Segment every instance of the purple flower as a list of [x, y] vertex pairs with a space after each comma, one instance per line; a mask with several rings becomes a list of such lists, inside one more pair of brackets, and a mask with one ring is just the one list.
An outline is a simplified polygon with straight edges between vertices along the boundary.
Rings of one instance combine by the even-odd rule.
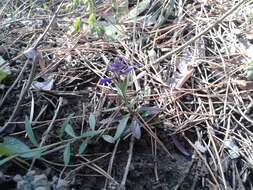
[[116, 72], [118, 74], [127, 74], [133, 70], [133, 66], [128, 66], [122, 58], [116, 58], [114, 61], [114, 63], [107, 67], [107, 71]]
[[122, 70], [126, 65], [126, 64], [122, 58], [117, 58], [113, 61], [115, 62], [109, 66], [108, 65], [107, 71], [118, 72]]
[[100, 80], [100, 84], [106, 84], [111, 82], [114, 78], [115, 77], [105, 77]]
[[122, 72], [121, 73], [125, 75], [131, 72], [134, 68], [133, 66], [129, 66], [125, 69], [120, 71]]
[[112, 64], [107, 67], [107, 71], [111, 71], [113, 75], [113, 77], [105, 77], [100, 80], [100, 84], [105, 84], [110, 83], [113, 79], [114, 81], [114, 79], [118, 81], [118, 80], [122, 80], [120, 79], [120, 75], [126, 75], [131, 72], [134, 68], [133, 66], [128, 66], [122, 58], [116, 58]]

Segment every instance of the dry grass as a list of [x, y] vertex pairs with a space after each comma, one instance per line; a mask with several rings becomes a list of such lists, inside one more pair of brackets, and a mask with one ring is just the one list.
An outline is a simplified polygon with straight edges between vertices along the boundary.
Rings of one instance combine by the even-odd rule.
[[[65, 10], [68, 3], [64, 2], [55, 21], [47, 32], [46, 29], [60, 1], [50, 1], [48, 10], [37, 6], [36, 1], [7, 1], [0, 11], [1, 23], [0, 43], [8, 63], [16, 75], [21, 71], [22, 67], [27, 67], [13, 89], [14, 96], [10, 95], [5, 100], [5, 107], [9, 102], [10, 108], [2, 107], [1, 122], [13, 130], [2, 131], [6, 135], [24, 136], [25, 130], [16, 127], [22, 125], [24, 116], [22, 110], [31, 117], [35, 132], [40, 135], [51, 122], [60, 97], [64, 98], [61, 114], [57, 115], [54, 121], [57, 125], [70, 113], [75, 113], [72, 119], [73, 123], [77, 130], [84, 131], [88, 114], [93, 111], [100, 120], [98, 128], [107, 132], [112, 121], [122, 113], [122, 106], [116, 92], [112, 90], [113, 86], [104, 86], [99, 84], [99, 79], [106, 74], [106, 68], [115, 57], [123, 57], [128, 64], [134, 66], [133, 83], [128, 92], [129, 97], [138, 99], [136, 106], [148, 105], [155, 106], [161, 110], [155, 116], [148, 119], [138, 115], [143, 131], [147, 131], [155, 145], [152, 149], [154, 156], [159, 146], [169, 154], [168, 145], [163, 143], [158, 134], [165, 133], [169, 136], [181, 137], [190, 145], [191, 149], [187, 150], [180, 142], [174, 144], [184, 154], [189, 154], [193, 157], [197, 157], [205, 167], [210, 177], [202, 176], [203, 185], [212, 189], [252, 189], [253, 145], [253, 94], [252, 81], [246, 79], [244, 75], [245, 67], [245, 49], [242, 49], [242, 43], [252, 43], [252, 1], [240, 1], [242, 5], [237, 9], [233, 9], [236, 1], [176, 1], [171, 13], [166, 21], [159, 22], [160, 17], [156, 18], [155, 23], [151, 22], [158, 10], [162, 16], [169, 8], [171, 1], [152, 1], [138, 17], [127, 19], [127, 13], [118, 16], [119, 20], [117, 26], [118, 36], [115, 41], [95, 37], [84, 31], [70, 34], [67, 29], [72, 23], [73, 18], [78, 17], [86, 18], [82, 5], [70, 11]], [[18, 105], [19, 112], [10, 120], [13, 108], [17, 107], [15, 96], [19, 94], [31, 69], [24, 63], [22, 52], [33, 45], [46, 30], [45, 36], [39, 41], [38, 50], [41, 54], [44, 61], [37, 68], [34, 80], [40, 77], [52, 76], [55, 80], [54, 87], [52, 91], [28, 90], [28, 97], [22, 104]], [[76, 156], [69, 168], [74, 168], [74, 173], [86, 166], [118, 185], [111, 173], [115, 154], [120, 148], [117, 143], [112, 153], [98, 154], [94, 160], [88, 160], [89, 155]], [[98, 20], [115, 14], [108, 2], [98, 2], [97, 7]], [[94, 162], [110, 155], [111, 157], [107, 171], [98, 166]], [[51, 161], [43, 157], [42, 161], [50, 165], [61, 169], [62, 175], [66, 168], [55, 160]], [[55, 131], [50, 131], [49, 140], [46, 144], [54, 143], [57, 139]], [[141, 2], [131, 3], [132, 9]], [[8, 89], [4, 89], [1, 93], [5, 94]], [[229, 10], [231, 14], [224, 16]]]

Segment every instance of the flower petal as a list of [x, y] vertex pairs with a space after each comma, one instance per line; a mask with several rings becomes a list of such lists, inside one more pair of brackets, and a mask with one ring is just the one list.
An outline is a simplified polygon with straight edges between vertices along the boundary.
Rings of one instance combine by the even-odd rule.
[[100, 84], [106, 84], [111, 82], [114, 78], [112, 77], [105, 77], [100, 80]]
[[115, 67], [115, 65], [111, 65], [107, 67], [107, 71], [112, 71], [113, 72], [122, 70], [120, 69], [122, 68], [116, 65]]
[[133, 66], [129, 66], [125, 69], [120, 71], [122, 72], [121, 73], [126, 75], [127, 74], [131, 72], [134, 68]]
[[122, 70], [126, 65], [123, 59], [121, 58], [117, 58], [114, 60], [114, 64], [113, 62], [109, 67], [108, 65], [107, 71], [112, 71], [113, 72]]

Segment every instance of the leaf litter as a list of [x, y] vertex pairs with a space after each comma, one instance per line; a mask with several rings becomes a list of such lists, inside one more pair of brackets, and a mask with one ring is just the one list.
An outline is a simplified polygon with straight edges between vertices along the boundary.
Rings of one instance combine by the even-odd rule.
[[[8, 94], [1, 103], [0, 119], [1, 127], [8, 126], [0, 135], [7, 136], [0, 147], [1, 155], [1, 171], [6, 175], [13, 175], [10, 168], [25, 176], [21, 171], [35, 169], [45, 174], [44, 167], [52, 167], [52, 173], [56, 173], [58, 182], [68, 178], [75, 183], [77, 189], [109, 188], [119, 185], [121, 179], [128, 169], [126, 189], [155, 189], [159, 187], [167, 189], [194, 189], [198, 184], [201, 189], [247, 189], [251, 188], [252, 142], [252, 38], [252, 2], [245, 0], [237, 10], [233, 9], [235, 1], [151, 1], [147, 0], [137, 1], [118, 0], [116, 1], [95, 1], [95, 15], [84, 13], [86, 9], [82, 3], [69, 9], [68, 2], [61, 3], [48, 1], [28, 2], [25, 7], [17, 1], [7, 2], [0, 12], [0, 17], [4, 20], [1, 24], [1, 46], [7, 47], [7, 54], [0, 52], [2, 63], [10, 72], [1, 79], [1, 97]], [[107, 67], [117, 57], [123, 58], [129, 66], [133, 66], [132, 76], [134, 80], [125, 86], [131, 107], [135, 112], [128, 115], [128, 107], [124, 107], [112, 84], [103, 85], [99, 84], [100, 79], [108, 74]], [[231, 9], [228, 15], [203, 35], [198, 35]], [[30, 151], [41, 141], [42, 133], [47, 135], [41, 151]], [[37, 57], [34, 77], [29, 77], [32, 65], [26, 59], [33, 59]], [[33, 118], [28, 122], [24, 115], [29, 115], [33, 109]], [[160, 58], [179, 48], [177, 52], [161, 60]], [[50, 19], [53, 18], [59, 5], [59, 13], [50, 25]], [[42, 37], [35, 49], [31, 45]], [[49, 126], [53, 129], [48, 133], [44, 133]], [[132, 152], [132, 163], [127, 161]], [[19, 110], [12, 119], [13, 110]], [[19, 103], [18, 96], [25, 94]], [[92, 28], [97, 25], [97, 31], [93, 32]], [[175, 159], [168, 157], [169, 151]], [[31, 87], [25, 88], [31, 81]], [[212, 127], [211, 134], [207, 127]], [[27, 156], [21, 149], [27, 151]], [[224, 171], [224, 178], [220, 171]]]

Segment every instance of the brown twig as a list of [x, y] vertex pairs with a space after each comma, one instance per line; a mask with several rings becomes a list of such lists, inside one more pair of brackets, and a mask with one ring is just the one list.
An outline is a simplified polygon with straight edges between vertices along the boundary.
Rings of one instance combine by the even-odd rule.
[[33, 79], [35, 75], [36, 65], [38, 61], [38, 57], [36, 55], [35, 58], [34, 58], [32, 63], [32, 67], [29, 77], [25, 86], [22, 90], [20, 94], [19, 99], [14, 109], [14, 110], [8, 120], [2, 128], [0, 128], [0, 134], [6, 129], [10, 121], [11, 122], [13, 120], [20, 106], [25, 94], [26, 94], [32, 83]]
[[159, 58], [154, 62], [151, 64], [155, 64], [159, 63], [165, 59], [169, 58], [170, 57], [174, 54], [177, 53], [182, 50], [189, 45], [194, 42], [202, 36], [212, 29], [217, 25], [220, 23], [236, 10], [243, 4], [251, 0], [242, 0], [239, 2], [233, 7], [229, 10], [219, 19], [208, 27], [198, 34], [182, 45], [175, 49], [167, 53]]
[[[61, 96], [59, 99], [58, 105], [56, 109], [55, 113], [51, 122], [49, 126], [45, 132], [43, 133], [41, 141], [39, 147], [42, 147], [46, 141], [48, 137], [50, 131], [52, 130], [54, 122], [55, 122], [57, 116], [63, 101], [63, 99]], [[36, 160], [36, 159], [35, 157], [32, 161], [32, 162], [29, 169], [31, 171]]]
[[0, 105], [0, 109], [1, 107], [10, 93], [16, 85], [21, 78], [25, 70], [25, 69], [27, 66], [29, 62], [29, 60], [27, 60], [23, 66], [22, 69], [16, 79], [11, 86], [7, 91], [2, 99], [1, 98]]
[[129, 146], [128, 158], [126, 167], [125, 168], [124, 174], [120, 185], [119, 190], [125, 190], [125, 186], [127, 178], [129, 171], [130, 166], [132, 159], [133, 154], [134, 140], [134, 136], [131, 136], [131, 140]]
[[[107, 171], [108, 174], [111, 175], [112, 167], [113, 167], [113, 163], [115, 156], [115, 155], [117, 151], [118, 145], [120, 141], [120, 139], [118, 139], [114, 147], [111, 158], [109, 164]], [[108, 178], [106, 178], [105, 185], [104, 184], [104, 189], [107, 189], [108, 182]]]
[[57, 15], [65, 0], [62, 0], [54, 14], [47, 27], [37, 40], [33, 45], [32, 47], [35, 49], [38, 47], [40, 41], [42, 40], [49, 30], [52, 24], [57, 16]]

